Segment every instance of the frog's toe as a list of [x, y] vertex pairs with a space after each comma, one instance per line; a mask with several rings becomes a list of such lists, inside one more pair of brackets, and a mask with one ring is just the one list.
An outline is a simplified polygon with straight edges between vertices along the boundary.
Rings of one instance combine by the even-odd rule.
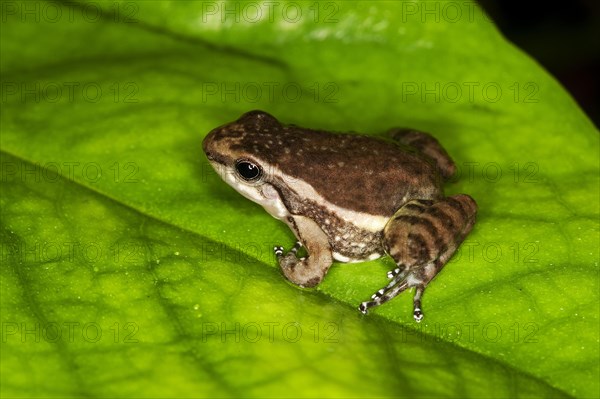
[[375, 299], [380, 298], [382, 297], [385, 291], [384, 287], [376, 292], [371, 296], [371, 299]]
[[417, 285], [415, 290], [415, 294], [413, 298], [413, 316], [416, 322], [418, 323], [422, 320], [424, 316], [422, 311], [421, 308], [421, 298], [425, 289], [425, 285]]
[[272, 249], [274, 250], [274, 254], [278, 257], [281, 257], [283, 254], [284, 250], [282, 246], [276, 246]]
[[421, 309], [417, 307], [417, 308], [414, 309], [413, 316], [416, 322], [419, 323], [420, 323], [424, 316]]
[[366, 315], [368, 313], [369, 303], [370, 302], [363, 302], [359, 305], [358, 309], [360, 312]]
[[301, 242], [300, 241], [296, 241], [296, 242], [292, 248], [288, 251], [286, 255], [284, 255], [285, 251], [283, 246], [274, 246], [273, 250], [274, 250], [275, 255], [279, 258], [283, 256], [287, 257], [290, 256], [295, 258], [298, 252], [303, 246]]
[[298, 250], [302, 248], [303, 245], [302, 244], [300, 241], [296, 241], [294, 245], [291, 249], [290, 251], [295, 254], [296, 254]]
[[399, 268], [396, 268], [387, 272], [387, 275], [388, 279], [392, 279], [401, 273], [402, 269], [398, 267]]
[[409, 288], [409, 284], [405, 278], [401, 278], [395, 277], [387, 286], [381, 289], [374, 293], [371, 297], [371, 301], [362, 302], [358, 309], [364, 314], [366, 314], [369, 308], [378, 306], [392, 299], [401, 293]]

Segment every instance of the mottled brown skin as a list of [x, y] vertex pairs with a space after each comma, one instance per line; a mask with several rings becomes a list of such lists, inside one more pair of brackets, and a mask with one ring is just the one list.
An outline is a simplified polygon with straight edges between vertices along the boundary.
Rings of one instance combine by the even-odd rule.
[[[255, 182], [242, 179], [227, 182], [241, 192], [253, 192], [252, 200], [261, 204], [274, 216], [284, 220], [292, 229], [300, 243], [284, 256], [282, 247], [275, 247], [280, 266], [287, 279], [301, 286], [311, 287], [320, 283], [335, 258], [350, 261], [371, 259], [388, 253], [399, 266], [388, 274], [392, 281], [359, 307], [362, 312], [389, 300], [407, 288], [416, 287], [414, 316], [417, 321], [421, 321], [420, 299], [424, 288], [449, 259], [472, 228], [477, 208], [475, 203], [467, 194], [444, 198], [442, 182], [454, 174], [455, 166], [447, 153], [433, 137], [411, 129], [393, 129], [389, 133], [395, 142], [365, 136], [327, 132], [283, 125], [270, 115], [261, 111], [253, 111], [245, 114], [236, 121], [215, 129], [204, 139], [203, 148], [213, 166], [235, 173], [237, 161], [246, 161], [258, 166], [263, 174]], [[307, 249], [308, 257], [298, 258], [295, 253], [301, 244]], [[268, 206], [277, 203], [276, 211]], [[346, 211], [358, 218], [354, 221]]]
[[[372, 137], [349, 134], [333, 134], [329, 132], [282, 125], [270, 115], [260, 118], [250, 111], [235, 122], [213, 130], [208, 137], [214, 147], [219, 141], [228, 143], [229, 158], [222, 161], [231, 162], [234, 158], [252, 154], [252, 158], [263, 164], [272, 165], [288, 175], [306, 182], [330, 202], [334, 202], [342, 207], [372, 214], [391, 217], [405, 202], [404, 198], [434, 198], [442, 196], [441, 180], [435, 171], [435, 165], [413, 149]], [[381, 190], [393, 183], [397, 188]]]

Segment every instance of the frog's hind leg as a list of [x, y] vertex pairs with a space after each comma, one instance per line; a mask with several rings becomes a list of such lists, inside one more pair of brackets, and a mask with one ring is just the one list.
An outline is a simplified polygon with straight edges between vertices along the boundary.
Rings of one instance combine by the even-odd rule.
[[388, 135], [393, 139], [404, 145], [411, 147], [430, 158], [435, 162], [440, 173], [445, 179], [449, 179], [456, 171], [456, 167], [452, 159], [446, 151], [434, 137], [426, 133], [412, 129], [406, 128], [395, 128], [388, 131]]
[[369, 308], [383, 304], [409, 288], [415, 287], [414, 308], [413, 314], [416, 321], [420, 321], [423, 316], [421, 309], [421, 297], [427, 285], [449, 260], [474, 225], [477, 206], [474, 200], [467, 195], [463, 194], [436, 200], [414, 200], [403, 206], [386, 226], [384, 230], [384, 238], [387, 250], [398, 266], [387, 274], [393, 279], [387, 286], [376, 292], [368, 302], [363, 302], [358, 309], [366, 314]]

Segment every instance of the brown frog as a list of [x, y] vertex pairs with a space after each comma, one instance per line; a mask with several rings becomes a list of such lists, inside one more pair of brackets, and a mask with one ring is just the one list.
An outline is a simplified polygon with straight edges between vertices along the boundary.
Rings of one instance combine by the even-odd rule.
[[[299, 241], [287, 254], [280, 245], [274, 248], [282, 273], [292, 282], [303, 287], [314, 287], [320, 283], [335, 260], [341, 262], [356, 262], [372, 260], [389, 253], [397, 267], [388, 272], [389, 284], [375, 293], [370, 300], [360, 304], [359, 310], [366, 314], [369, 308], [385, 303], [407, 289], [415, 286], [413, 315], [417, 322], [422, 321], [421, 297], [427, 285], [441, 270], [473, 227], [477, 210], [476, 202], [466, 194], [444, 197], [442, 182], [455, 172], [455, 164], [436, 139], [425, 133], [408, 129], [391, 129], [390, 140], [352, 134], [334, 133], [281, 124], [276, 118], [263, 111], [250, 111], [237, 120], [212, 130], [203, 141], [203, 149], [211, 164], [225, 181], [247, 198], [263, 206], [268, 213], [288, 224]], [[299, 257], [298, 250], [305, 247], [307, 256]]]

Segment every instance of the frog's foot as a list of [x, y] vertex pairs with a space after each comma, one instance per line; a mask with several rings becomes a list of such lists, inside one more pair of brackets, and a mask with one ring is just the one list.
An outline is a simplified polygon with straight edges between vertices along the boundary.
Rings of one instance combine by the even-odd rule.
[[[363, 314], [367, 314], [370, 308], [381, 305], [386, 302], [387, 302], [406, 290], [411, 287], [409, 280], [411, 276], [405, 277], [404, 274], [398, 278], [394, 278], [387, 286], [379, 290], [371, 296], [371, 301], [365, 301], [360, 304], [359, 309]], [[423, 318], [423, 314], [421, 308], [421, 297], [426, 285], [422, 284], [416, 285], [416, 290], [413, 302], [413, 316], [416, 322], [420, 322]]]
[[326, 266], [318, 263], [318, 257], [314, 256], [307, 256], [299, 257], [298, 252], [303, 246], [298, 240], [293, 247], [286, 254], [282, 246], [278, 246], [274, 247], [274, 252], [280, 267], [286, 278], [295, 284], [306, 288], [313, 287], [317, 285], [321, 282], [331, 263], [330, 261]]
[[282, 269], [293, 269], [296, 265], [305, 261], [306, 257], [298, 257], [298, 250], [303, 247], [301, 241], [296, 241], [293, 247], [286, 253], [282, 246], [274, 246], [274, 253], [277, 258], [279, 264]]
[[[285, 253], [283, 248], [279, 246], [274, 248], [274, 251], [279, 265], [286, 278], [293, 283], [302, 287], [314, 287], [320, 283], [329, 269], [333, 261], [333, 258], [327, 237], [314, 221], [305, 217], [295, 215], [289, 219], [290, 225], [294, 227], [298, 240], [289, 252]], [[305, 248], [307, 256], [298, 257], [298, 252], [301, 248]]]
[[387, 286], [379, 290], [370, 297], [373, 299], [380, 297], [382, 297], [384, 293], [395, 285], [396, 285], [402, 280], [404, 280], [406, 275], [408, 271], [404, 265], [400, 265], [396, 268], [387, 272], [387, 277], [392, 280]]
[[384, 296], [384, 294], [394, 286], [398, 284], [398, 282], [404, 279], [406, 275], [407, 271], [406, 267], [403, 265], [398, 265], [400, 266], [387, 272], [387, 277], [392, 280], [386, 287], [382, 288], [376, 292], [370, 298], [374, 300]]

